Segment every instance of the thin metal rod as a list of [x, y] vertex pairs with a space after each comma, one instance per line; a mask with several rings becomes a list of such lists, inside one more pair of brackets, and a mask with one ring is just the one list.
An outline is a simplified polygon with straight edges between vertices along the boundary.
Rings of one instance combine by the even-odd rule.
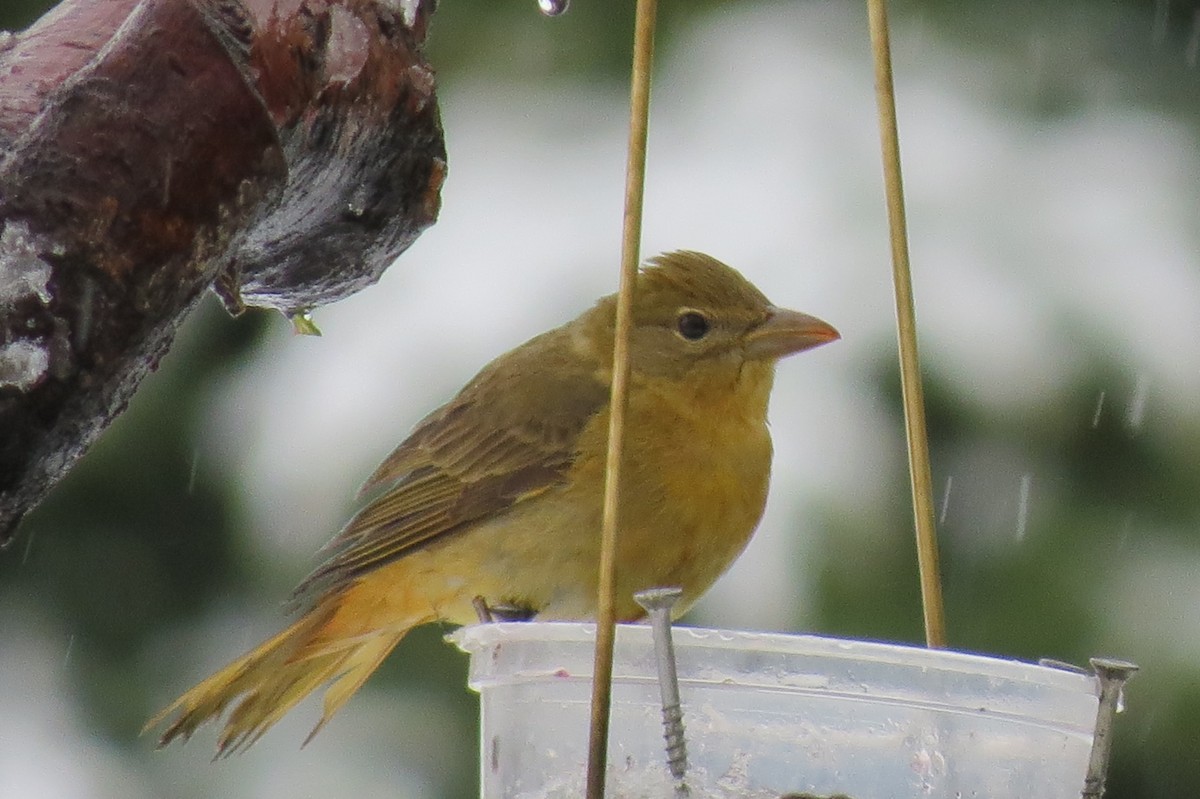
[[639, 257], [643, 204], [651, 70], [656, 16], [656, 0], [637, 0], [631, 85], [631, 108], [629, 132], [620, 278], [616, 312], [609, 426], [598, 586], [597, 626], [586, 782], [586, 799], [603, 799], [605, 787], [615, 624], [616, 547], [617, 543], [620, 473], [629, 376], [629, 334]]
[[902, 387], [922, 599], [927, 645], [932, 648], [944, 648], [946, 644], [945, 621], [939, 570], [932, 484], [917, 341], [908, 247], [886, 4], [886, 0], [868, 0], [868, 14], [875, 68], [876, 93], [880, 128], [893, 267]]

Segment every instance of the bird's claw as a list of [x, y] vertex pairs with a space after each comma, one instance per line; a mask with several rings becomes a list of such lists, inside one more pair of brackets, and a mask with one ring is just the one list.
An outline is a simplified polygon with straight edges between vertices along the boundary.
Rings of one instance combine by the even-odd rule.
[[489, 605], [483, 596], [478, 595], [472, 599], [472, 603], [480, 623], [486, 624], [498, 622], [529, 621], [533, 620], [537, 614], [537, 610], [529, 606], [511, 602]]

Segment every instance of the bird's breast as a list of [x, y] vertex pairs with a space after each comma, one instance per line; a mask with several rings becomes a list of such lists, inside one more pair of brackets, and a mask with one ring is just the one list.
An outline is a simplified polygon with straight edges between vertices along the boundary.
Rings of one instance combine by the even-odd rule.
[[772, 450], [763, 410], [737, 398], [708, 407], [702, 401], [684, 405], [660, 401], [652, 392], [641, 396], [631, 395], [623, 468], [618, 558], [620, 588], [629, 593], [646, 587], [672, 585], [684, 588], [684, 603], [690, 604], [720, 576], [744, 548], [760, 519], [766, 502]]
[[[617, 615], [624, 621], [642, 617], [642, 611], [632, 599], [633, 592], [658, 585], [684, 588], [681, 613], [721, 575], [744, 548], [761, 517], [766, 498], [771, 458], [771, 443], [765, 420], [765, 405], [731, 401], [720, 407], [706, 406], [702, 400], [681, 402], [678, 395], [664, 398], [644, 385], [633, 385], [630, 395], [624, 437], [617, 554]], [[497, 518], [477, 540], [489, 542], [482, 559], [505, 588], [496, 587], [494, 594], [538, 608], [540, 619], [594, 619], [595, 613], [609, 414], [600, 413], [588, 423], [579, 441], [578, 455], [563, 484]]]

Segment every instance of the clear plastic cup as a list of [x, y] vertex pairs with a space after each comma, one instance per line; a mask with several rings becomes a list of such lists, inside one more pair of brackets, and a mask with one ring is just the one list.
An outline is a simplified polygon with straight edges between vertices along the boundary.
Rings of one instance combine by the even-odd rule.
[[[869, 799], [941, 798], [1078, 799], [1083, 787], [1098, 704], [1098, 682], [1090, 675], [1008, 660], [922, 648], [828, 638], [675, 627], [674, 635], [689, 760], [686, 781], [694, 799], [774, 799], [794, 793]], [[480, 692], [483, 799], [580, 799], [584, 791], [595, 625], [567, 623], [498, 623], [461, 628], [450, 638], [470, 655], [470, 686]], [[665, 761], [661, 709], [650, 629], [642, 625], [620, 625], [616, 637], [607, 796], [623, 799], [669, 799], [675, 795]]]

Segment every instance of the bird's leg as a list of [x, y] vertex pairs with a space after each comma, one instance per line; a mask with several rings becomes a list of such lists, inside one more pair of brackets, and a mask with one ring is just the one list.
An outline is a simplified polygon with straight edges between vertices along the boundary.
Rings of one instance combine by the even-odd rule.
[[484, 624], [493, 623], [495, 620], [491, 610], [488, 606], [484, 597], [480, 595], [476, 595], [472, 600], [473, 607], [477, 615], [479, 623]]
[[515, 601], [511, 601], [490, 605], [483, 596], [478, 595], [472, 599], [472, 603], [480, 623], [507, 622], [512, 621], [531, 621], [537, 614], [537, 610], [529, 605]]

